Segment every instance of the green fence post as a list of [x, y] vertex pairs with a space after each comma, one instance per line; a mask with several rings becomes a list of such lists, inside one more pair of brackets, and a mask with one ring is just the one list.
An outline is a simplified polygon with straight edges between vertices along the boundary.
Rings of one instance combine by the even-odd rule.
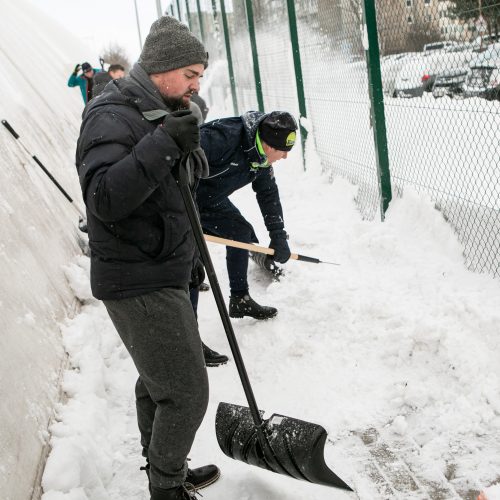
[[254, 21], [253, 13], [252, 0], [246, 0], [246, 9], [249, 32], [250, 38], [253, 62], [257, 99], [259, 111], [264, 111], [264, 106], [260, 73], [257, 48], [256, 41]]
[[187, 19], [188, 21], [188, 25], [191, 32], [192, 30], [191, 16], [189, 4], [189, 0], [185, 0], [186, 12]]
[[182, 22], [181, 18], [180, 1], [178, 0], [176, 0], [177, 8], [177, 15], [178, 13], [177, 17], [180, 23], [181, 22]]
[[221, 8], [221, 12], [223, 24], [224, 37], [227, 57], [228, 63], [228, 68], [231, 91], [232, 96], [234, 116], [238, 116], [238, 107], [234, 74], [232, 58], [231, 52], [229, 31], [228, 27], [227, 18], [225, 7], [225, 0], [220, 0]]
[[197, 0], [197, 7], [199, 23], [201, 39], [204, 44], [206, 43], [205, 38], [203, 22], [201, 11], [200, 2], [200, 0]]
[[[295, 4], [295, 0], [287, 0], [288, 15], [289, 21], [289, 25], [293, 56], [295, 73], [298, 103], [300, 116], [307, 117], [306, 108], [301, 61], [299, 45]], [[303, 162], [304, 170], [305, 168], [305, 144], [307, 137], [307, 131], [299, 122], [302, 148]]]
[[364, 22], [365, 24], [363, 33], [365, 50], [367, 61], [370, 99], [371, 101], [371, 113], [373, 128], [379, 187], [379, 191], [381, 200], [381, 216], [382, 222], [385, 218], [385, 213], [392, 198], [392, 192], [389, 165], [387, 138], [380, 64], [380, 58], [377, 27], [375, 0], [364, 0], [363, 9]]

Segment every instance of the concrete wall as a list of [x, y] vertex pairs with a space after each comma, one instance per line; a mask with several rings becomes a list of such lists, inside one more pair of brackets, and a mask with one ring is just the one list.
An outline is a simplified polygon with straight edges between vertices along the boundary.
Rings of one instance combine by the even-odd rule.
[[[80, 251], [77, 213], [6, 129], [0, 125], [0, 432], [0, 497], [4, 500], [26, 500], [38, 495], [37, 481], [41, 472], [48, 439], [48, 425], [59, 397], [59, 380], [65, 357], [61, 341], [59, 324], [75, 310], [76, 303], [62, 270]], [[81, 207], [79, 187], [73, 160], [75, 144], [83, 105], [78, 90], [66, 88], [66, 81], [76, 63], [85, 60], [82, 50], [69, 34], [52, 23], [23, 0], [16, 1], [0, 0], [0, 119], [7, 119], [19, 134], [26, 147], [39, 158]]]

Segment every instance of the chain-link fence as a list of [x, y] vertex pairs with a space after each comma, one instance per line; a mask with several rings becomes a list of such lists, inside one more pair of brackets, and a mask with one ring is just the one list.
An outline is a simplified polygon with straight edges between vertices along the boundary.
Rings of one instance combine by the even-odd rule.
[[[208, 98], [239, 113], [252, 109], [285, 109], [296, 115], [306, 115], [312, 125], [316, 148], [329, 175], [345, 177], [358, 186], [357, 204], [364, 218], [381, 217], [391, 194], [401, 196], [407, 187], [427, 193], [455, 229], [464, 247], [465, 260], [470, 269], [499, 275], [500, 221], [500, 2], [496, 0], [275, 0], [176, 0], [169, 10], [190, 26], [192, 31], [204, 41], [217, 68]], [[378, 38], [377, 50], [368, 42], [374, 32]]]
[[379, 28], [379, 44], [384, 55], [381, 59], [388, 138], [391, 176], [393, 189], [399, 194], [409, 185], [430, 194], [436, 205], [457, 231], [463, 244], [466, 261], [471, 269], [499, 274], [500, 225], [500, 40], [493, 33], [500, 33], [500, 2], [463, 0], [452, 2], [438, 2], [434, 0], [404, 0], [390, 9], [382, 1], [377, 12]]

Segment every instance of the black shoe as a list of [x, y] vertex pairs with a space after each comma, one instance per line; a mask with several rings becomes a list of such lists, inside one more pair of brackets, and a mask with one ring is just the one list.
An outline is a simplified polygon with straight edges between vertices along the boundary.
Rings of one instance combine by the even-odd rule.
[[215, 465], [211, 464], [193, 469], [188, 469], [186, 480], [186, 483], [191, 484], [196, 490], [204, 488], [212, 484], [218, 480], [220, 476], [220, 472], [219, 468]]
[[196, 492], [191, 488], [189, 484], [186, 484], [181, 486], [173, 488], [166, 489], [153, 487], [151, 489], [151, 500], [196, 500]]
[[199, 285], [199, 291], [202, 292], [208, 291], [210, 290], [210, 286], [207, 283], [203, 282]]
[[204, 357], [206, 366], [209, 367], [215, 367], [224, 364], [228, 362], [228, 357], [215, 351], [211, 349], [203, 343], [202, 344]]
[[229, 315], [233, 318], [241, 318], [245, 316], [252, 317], [256, 319], [263, 320], [272, 318], [277, 315], [277, 308], [266, 306], [262, 306], [257, 303], [248, 295], [245, 295], [241, 297], [230, 296]]
[[[217, 466], [211, 464], [193, 469], [188, 469], [185, 484], [182, 486], [170, 489], [157, 488], [149, 486], [149, 490], [151, 495], [151, 500], [188, 500], [195, 499], [196, 490], [204, 488], [212, 484], [218, 480], [220, 476], [220, 471]], [[149, 478], [149, 462], [145, 467], [141, 467], [141, 470], [145, 470]]]

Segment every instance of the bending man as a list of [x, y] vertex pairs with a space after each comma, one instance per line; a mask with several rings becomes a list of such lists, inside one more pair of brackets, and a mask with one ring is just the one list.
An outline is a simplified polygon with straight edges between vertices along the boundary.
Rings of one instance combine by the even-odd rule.
[[[291, 257], [284, 225], [283, 212], [272, 165], [278, 160], [286, 159], [295, 142], [297, 126], [295, 119], [288, 112], [276, 111], [268, 114], [252, 111], [241, 116], [214, 120], [201, 126], [201, 144], [206, 154], [210, 169], [209, 177], [201, 180], [197, 192], [197, 198], [203, 230], [208, 234], [248, 243], [259, 243], [253, 228], [229, 199], [230, 194], [251, 183], [271, 241], [269, 246], [275, 250], [274, 258], [277, 262], [284, 263]], [[250, 297], [247, 276], [249, 251], [228, 247], [226, 257], [230, 286], [229, 315], [234, 318], [248, 316], [258, 319], [266, 319], [274, 317], [277, 313], [277, 308], [260, 305]]]

